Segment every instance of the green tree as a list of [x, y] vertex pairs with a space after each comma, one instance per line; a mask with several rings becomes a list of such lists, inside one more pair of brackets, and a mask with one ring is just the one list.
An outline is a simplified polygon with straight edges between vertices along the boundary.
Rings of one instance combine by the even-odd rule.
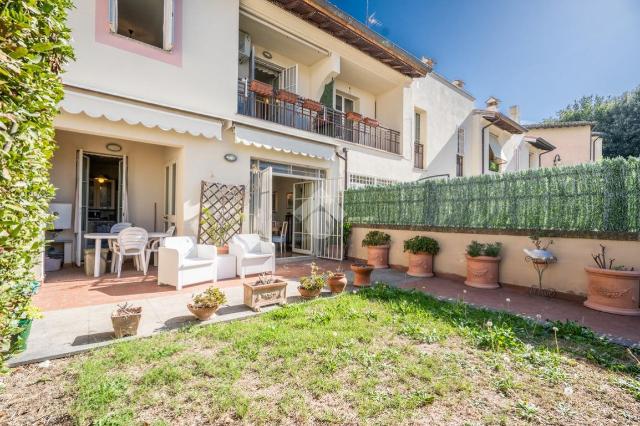
[[48, 204], [55, 191], [49, 181], [50, 159], [55, 148], [53, 120], [57, 112], [57, 105], [64, 95], [59, 75], [65, 63], [73, 54], [69, 43], [70, 31], [66, 25], [67, 10], [72, 6], [72, 0], [3, 0], [0, 4], [0, 371], [5, 357], [13, 351], [12, 337], [21, 330], [19, 321], [33, 316], [34, 310], [30, 305], [32, 270], [42, 252], [44, 231], [49, 223]]
[[565, 108], [559, 111], [555, 117], [546, 121], [592, 121], [596, 123], [594, 130], [606, 133], [603, 152], [604, 156], [609, 157], [624, 156], [640, 156], [640, 86], [634, 90], [615, 97], [589, 96], [584, 96]]

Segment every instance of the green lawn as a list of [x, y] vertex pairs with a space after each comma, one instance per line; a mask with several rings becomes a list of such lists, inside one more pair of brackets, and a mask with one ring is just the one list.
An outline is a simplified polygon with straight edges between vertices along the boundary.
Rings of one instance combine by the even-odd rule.
[[380, 286], [359, 292], [290, 306], [244, 321], [188, 328], [143, 339], [120, 343], [82, 356], [56, 362], [50, 369], [31, 367], [15, 371], [8, 379], [0, 407], [15, 424], [39, 418], [55, 423], [111, 425], [130, 424], [303, 424], [307, 423], [390, 424], [413, 423], [450, 424], [637, 424], [640, 420], [640, 368], [626, 349], [598, 339], [590, 331], [569, 323], [539, 325], [505, 313], [495, 313], [471, 308], [462, 303], [441, 302], [424, 295]]

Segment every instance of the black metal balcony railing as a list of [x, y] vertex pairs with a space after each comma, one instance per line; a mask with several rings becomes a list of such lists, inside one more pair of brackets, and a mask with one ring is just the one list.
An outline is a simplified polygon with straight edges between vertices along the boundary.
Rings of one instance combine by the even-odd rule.
[[414, 143], [414, 167], [418, 169], [424, 169], [424, 145], [423, 145], [419, 143]]
[[248, 90], [247, 81], [240, 78], [238, 86], [238, 113], [306, 131], [340, 139], [349, 142], [398, 154], [400, 153], [400, 132], [380, 126], [374, 126], [347, 119], [346, 114], [331, 108], [323, 106], [322, 110], [318, 112], [303, 107], [303, 102], [300, 98], [295, 104], [280, 101], [274, 97], [266, 97], [258, 95]]

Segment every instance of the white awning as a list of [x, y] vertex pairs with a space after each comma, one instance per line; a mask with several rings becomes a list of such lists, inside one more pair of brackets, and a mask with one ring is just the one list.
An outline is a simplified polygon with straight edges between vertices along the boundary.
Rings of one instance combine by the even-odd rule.
[[496, 158], [498, 163], [501, 164], [506, 162], [505, 157], [503, 154], [503, 150], [497, 139], [492, 135], [490, 135], [489, 142], [489, 146], [491, 150]]
[[222, 123], [218, 120], [204, 118], [187, 113], [175, 112], [159, 107], [155, 107], [136, 102], [98, 94], [93, 94], [65, 89], [65, 96], [60, 105], [61, 109], [72, 114], [78, 114], [83, 113], [93, 118], [104, 117], [112, 122], [123, 121], [131, 125], [141, 124], [149, 128], [156, 127], [166, 131], [172, 130], [179, 133], [188, 133], [194, 136], [200, 136], [222, 140]]
[[235, 128], [235, 142], [241, 144], [282, 152], [314, 158], [317, 158], [331, 161], [334, 160], [334, 146], [326, 144], [318, 143], [294, 137], [258, 129], [236, 125]]

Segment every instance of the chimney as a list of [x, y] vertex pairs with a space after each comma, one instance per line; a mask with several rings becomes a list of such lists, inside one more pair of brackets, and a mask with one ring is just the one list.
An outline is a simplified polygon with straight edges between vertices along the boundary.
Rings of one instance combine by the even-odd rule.
[[487, 110], [492, 111], [498, 112], [500, 100], [492, 96], [488, 99], [486, 101], [486, 106]]
[[464, 89], [465, 83], [463, 80], [457, 79], [455, 80], [453, 80], [452, 83], [453, 85], [461, 89]]
[[433, 59], [429, 58], [423, 56], [422, 58], [421, 56], [421, 62], [427, 65], [428, 67], [433, 68], [434, 64], [435, 66], [435, 62]]
[[520, 109], [518, 105], [514, 105], [509, 108], [509, 115], [511, 119], [518, 123], [520, 123]]

